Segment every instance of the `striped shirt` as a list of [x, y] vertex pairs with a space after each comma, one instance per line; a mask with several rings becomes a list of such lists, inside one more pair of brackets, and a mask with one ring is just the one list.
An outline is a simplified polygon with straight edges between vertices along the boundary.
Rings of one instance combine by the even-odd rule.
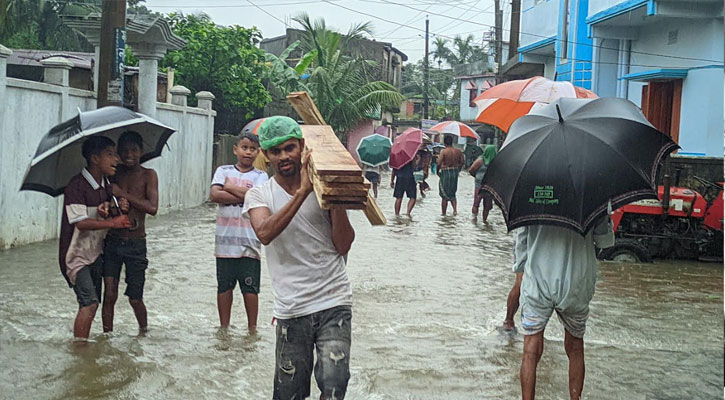
[[[215, 256], [219, 258], [238, 258], [245, 257], [261, 259], [261, 245], [254, 232], [249, 220], [242, 217], [243, 202], [238, 204], [219, 204], [217, 211], [215, 242]], [[212, 185], [224, 186], [228, 178], [233, 185], [251, 188], [262, 184], [269, 179], [265, 172], [255, 169], [245, 172], [239, 171], [235, 165], [225, 165], [217, 168], [212, 181]]]

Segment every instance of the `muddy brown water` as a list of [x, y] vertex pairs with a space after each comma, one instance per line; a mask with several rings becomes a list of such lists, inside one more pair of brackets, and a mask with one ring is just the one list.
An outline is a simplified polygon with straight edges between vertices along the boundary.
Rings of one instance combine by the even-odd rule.
[[[121, 297], [116, 308], [116, 332], [108, 336], [101, 333], [100, 309], [93, 326], [90, 345], [81, 350], [71, 345], [72, 323], [76, 308], [75, 297], [62, 278], [57, 267], [57, 241], [49, 241], [0, 252], [0, 399], [175, 399], [186, 398], [239, 399], [271, 399], [274, 364], [274, 330], [271, 323], [272, 295], [264, 264], [258, 335], [248, 336], [241, 297], [237, 294], [229, 333], [218, 331], [213, 241], [215, 208], [211, 204], [155, 218], [148, 229], [149, 260], [145, 298], [149, 313], [150, 331], [139, 337], [130, 305]], [[390, 221], [386, 227], [371, 227], [359, 211], [350, 214], [358, 235], [347, 264], [354, 291], [352, 362], [348, 399], [506, 399], [520, 396], [518, 373], [522, 348], [522, 336], [509, 340], [496, 332], [505, 314], [505, 300], [514, 278], [510, 269], [512, 244], [499, 212], [493, 212], [489, 225], [471, 222], [472, 178], [462, 176], [459, 187], [459, 216], [440, 217], [440, 199], [435, 190], [415, 208], [413, 219], [392, 217], [392, 191], [382, 185], [379, 201]], [[653, 264], [602, 263], [585, 339], [586, 373], [584, 396], [590, 399], [684, 399], [721, 398], [723, 381], [723, 265], [661, 260]], [[563, 347], [563, 327], [552, 317], [538, 374], [537, 394], [540, 399], [567, 399], [567, 360]], [[313, 382], [313, 398], [320, 396]], [[437, 188], [434, 176], [429, 182]]]

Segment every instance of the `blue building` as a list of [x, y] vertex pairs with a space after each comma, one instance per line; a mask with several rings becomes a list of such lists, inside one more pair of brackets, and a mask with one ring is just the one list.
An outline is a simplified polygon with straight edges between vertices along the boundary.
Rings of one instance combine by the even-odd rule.
[[540, 75], [590, 89], [602, 97], [616, 96], [628, 99], [639, 106], [653, 125], [673, 138], [682, 147], [678, 155], [722, 157], [725, 150], [723, 139], [725, 125], [723, 116], [725, 77], [723, 66], [723, 51], [725, 44], [723, 22], [723, 0], [522, 0], [520, 44], [517, 55], [502, 68], [505, 75], [513, 79]]

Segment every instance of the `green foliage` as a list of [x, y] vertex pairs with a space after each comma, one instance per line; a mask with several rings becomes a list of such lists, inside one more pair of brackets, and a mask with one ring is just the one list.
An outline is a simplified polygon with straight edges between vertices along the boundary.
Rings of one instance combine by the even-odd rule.
[[[344, 35], [327, 28], [324, 19], [311, 20], [306, 13], [292, 19], [303, 27], [304, 36], [298, 45], [294, 44], [284, 52], [288, 55], [298, 46], [302, 49], [302, 55], [297, 66], [284, 68], [287, 56], [283, 54], [277, 58], [267, 56], [274, 69], [282, 70], [281, 76], [272, 77], [271, 81], [278, 90], [307, 90], [315, 102], [324, 119], [338, 134], [345, 135], [367, 116], [377, 114], [382, 109], [397, 109], [404, 98], [395, 88], [386, 82], [378, 81], [373, 78], [378, 67], [377, 63], [360, 57], [353, 57], [344, 52], [346, 48], [351, 48], [355, 42], [363, 38], [363, 34], [371, 32], [371, 23], [354, 24]], [[302, 79], [303, 74], [310, 74], [306, 79]], [[272, 75], [279, 74], [273, 71]]]
[[484, 48], [473, 43], [474, 39], [473, 35], [469, 35], [464, 38], [458, 35], [453, 39], [452, 47], [447, 40], [437, 37], [433, 44], [431, 54], [434, 60], [440, 60], [445, 61], [451, 66], [488, 60], [488, 54]]
[[[456, 94], [456, 83], [452, 68], [444, 69], [431, 66], [429, 72], [429, 98], [430, 104], [429, 111], [438, 119], [447, 116], [452, 117], [456, 115], [455, 106], [457, 105]], [[406, 64], [404, 69], [403, 78], [404, 85], [402, 89], [402, 94], [409, 99], [414, 98], [422, 99], [424, 91], [424, 65], [423, 60], [419, 60], [416, 64], [410, 63]], [[436, 101], [445, 105], [435, 106]]]
[[10, 48], [39, 49], [77, 51], [93, 51], [93, 47], [79, 34], [62, 23], [61, 15], [85, 15], [92, 11], [97, 11], [101, 0], [0, 0], [0, 43]]
[[[261, 39], [261, 33], [255, 28], [246, 28], [235, 25], [231, 26], [218, 26], [206, 15], [169, 14], [168, 18], [174, 33], [188, 41], [183, 49], [169, 52], [162, 61], [161, 67], [175, 67], [175, 83], [185, 86], [192, 91], [192, 95], [200, 91], [209, 91], [216, 96], [214, 107], [218, 113], [216, 129], [235, 132], [240, 130], [243, 123], [258, 114], [271, 99], [260, 79], [265, 71], [265, 53], [256, 47], [255, 43]], [[191, 96], [192, 104], [196, 100]]]

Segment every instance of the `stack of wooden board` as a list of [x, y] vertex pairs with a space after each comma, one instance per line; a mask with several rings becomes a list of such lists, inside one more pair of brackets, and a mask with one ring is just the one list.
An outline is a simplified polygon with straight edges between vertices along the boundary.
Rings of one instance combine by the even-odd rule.
[[[373, 225], [386, 225], [387, 222], [382, 211], [368, 190], [370, 183], [363, 178], [360, 168], [350, 163], [351, 156], [337, 138], [331, 128], [327, 126], [321, 114], [307, 92], [292, 92], [286, 98], [303, 120], [307, 126], [323, 125], [327, 128], [323, 131], [317, 131], [313, 128], [303, 127], [303, 136], [306, 132], [312, 139], [305, 147], [319, 146], [321, 154], [330, 154], [329, 156], [317, 155], [313, 152], [311, 156], [310, 169], [310, 174], [313, 180], [314, 190], [319, 203], [323, 209], [336, 208], [356, 209], [363, 205], [362, 209], [369, 222]], [[358, 200], [362, 191], [359, 189], [364, 189], [367, 193], [367, 198], [361, 204]], [[329, 161], [333, 158], [342, 166], [336, 169], [335, 163]], [[313, 164], [317, 160], [318, 165]]]
[[326, 125], [302, 125], [301, 127], [307, 150], [311, 151], [310, 160], [310, 174], [318, 201], [323, 209], [337, 208], [354, 209], [365, 209], [370, 183], [365, 181], [360, 168], [350, 154], [341, 143], [330, 126]]

